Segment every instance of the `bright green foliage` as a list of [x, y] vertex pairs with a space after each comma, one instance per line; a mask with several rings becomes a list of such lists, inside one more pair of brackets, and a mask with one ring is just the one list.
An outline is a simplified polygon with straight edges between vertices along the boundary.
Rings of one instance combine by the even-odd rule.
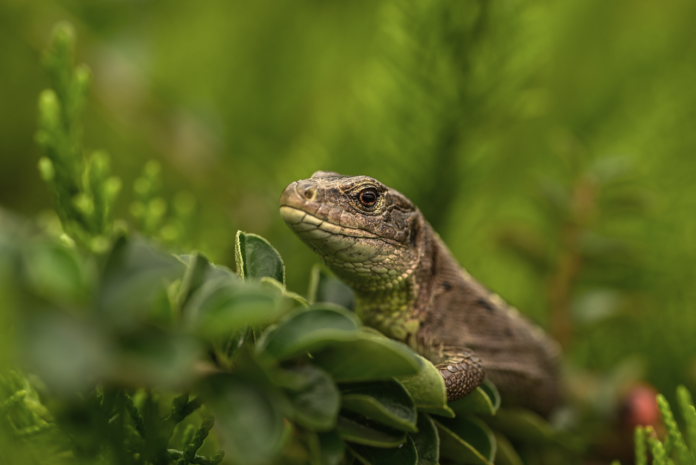
[[237, 235], [235, 256], [238, 274], [241, 278], [260, 279], [263, 277], [271, 277], [285, 286], [285, 268], [282, 259], [275, 249], [263, 238], [257, 235], [246, 233], [239, 231]]
[[635, 442], [635, 447], [636, 465], [647, 465], [647, 451], [645, 445], [645, 429], [638, 426], [635, 430], [635, 436], [634, 440]]
[[[651, 426], [644, 427], [638, 426], [635, 431], [635, 445], [636, 465], [648, 465], [647, 450], [651, 452], [654, 464], [659, 465], [677, 464], [682, 465], [696, 465], [696, 458], [693, 451], [693, 447], [688, 448], [684, 436], [678, 426], [669, 404], [663, 395], [657, 394], [657, 401], [667, 432], [663, 442], [659, 440], [655, 431]], [[686, 429], [689, 433], [696, 428], [696, 416], [689, 391], [683, 386], [678, 386], [677, 393]]]
[[668, 435], [664, 445], [665, 453], [668, 454], [674, 449], [677, 457], [681, 463], [686, 463], [693, 462], [693, 460], [675, 420], [667, 400], [660, 393], [657, 397], [658, 405], [664, 422], [668, 432]]
[[[694, 62], [696, 3], [684, 1], [664, 5], [650, 0], [489, 1], [473, 0], [364, 0], [332, 3], [259, 1], [96, 2], [92, 0], [13, 0], [2, 3], [0, 44], [2, 127], [0, 142], [0, 204], [29, 217], [51, 205], [36, 171], [37, 153], [30, 136], [36, 131], [36, 93], [47, 85], [36, 61], [48, 23], [69, 17], [82, 37], [76, 54], [94, 69], [93, 103], [85, 106], [85, 148], [107, 148], [124, 186], [113, 211], [122, 219], [138, 195], [131, 189], [149, 159], [161, 164], [159, 198], [165, 200], [167, 213], [156, 236], [182, 253], [199, 249], [211, 260], [233, 267], [234, 232], [241, 229], [263, 235], [283, 254], [290, 289], [304, 291], [315, 258], [288, 233], [275, 209], [282, 187], [319, 169], [370, 175], [403, 192], [419, 207], [464, 266], [491, 289], [549, 329], [553, 319], [572, 336], [565, 341], [567, 361], [604, 379], [630, 356], [642, 359], [645, 379], [670, 397], [680, 382], [692, 389], [696, 296], [693, 241], [696, 156]], [[195, 200], [188, 232], [165, 234], [182, 190]]]
[[162, 226], [168, 207], [167, 203], [163, 198], [158, 195], [161, 189], [161, 165], [157, 162], [152, 160], [145, 164], [142, 175], [134, 181], [133, 189], [136, 200], [131, 204], [130, 209], [132, 215], [138, 223], [138, 229], [149, 236], [153, 236], [157, 234]]
[[[689, 182], [688, 163], [673, 154], [689, 152], [688, 122], [694, 98], [662, 87], [652, 96], [624, 82], [648, 82], [660, 73], [692, 87], [687, 74], [667, 65], [647, 73], [614, 71], [614, 79], [602, 88], [587, 88], [580, 68], [613, 72], [577, 51], [569, 19], [577, 12], [596, 20], [589, 7], [449, 1], [396, 0], [328, 5], [223, 6], [224, 1], [182, 9], [183, 2], [168, 2], [168, 15], [154, 15], [178, 32], [163, 39], [164, 28], [148, 28], [154, 50], [171, 50], [174, 57], [155, 52], [145, 60], [158, 86], [153, 93], [132, 83], [97, 92], [100, 102], [86, 121], [91, 134], [112, 134], [103, 143], [121, 148], [114, 168], [134, 178], [130, 210], [136, 231], [179, 251], [189, 251], [197, 233], [206, 238], [195, 245], [207, 253], [171, 256], [112, 221], [119, 186], [104, 152], [84, 153], [80, 116], [90, 80], [86, 67], [73, 67], [73, 34], [67, 25], [58, 26], [45, 59], [52, 88], [40, 94], [38, 141], [44, 153], [38, 164], [66, 236], [60, 241], [36, 233], [30, 223], [0, 215], [0, 463], [245, 463], [373, 464], [454, 462], [511, 464], [534, 463], [524, 449], [564, 448], [576, 451], [573, 442], [530, 411], [502, 410], [496, 388], [488, 384], [448, 407], [438, 370], [407, 347], [365, 327], [348, 310], [355, 304], [351, 291], [321, 266], [313, 266], [307, 299], [286, 289], [305, 284], [313, 257], [277, 229], [276, 198], [281, 186], [321, 168], [376, 176], [411, 197], [468, 267], [520, 306], [548, 319], [577, 362], [605, 370], [628, 353], [639, 352], [651, 361], [653, 383], [682, 376], [693, 337], [684, 305], [693, 281], [690, 267], [674, 267], [675, 257], [684, 260], [677, 231], [691, 220], [690, 196], [678, 190], [680, 175]], [[208, 117], [211, 128], [219, 116], [225, 130], [210, 137], [186, 108], [169, 133], [119, 113], [120, 123], [103, 122], [116, 100], [154, 101], [183, 91]], [[680, 388], [677, 395], [687, 434], [684, 440], [664, 398], [659, 401], [669, 435], [663, 444], [642, 429], [636, 431], [637, 463], [647, 465], [647, 446], [658, 463], [690, 463], [696, 440], [696, 415], [688, 390]], [[117, 21], [77, 1], [70, 10], [83, 26]], [[205, 171], [203, 154], [216, 151], [216, 143], [232, 154], [223, 169]], [[652, 319], [646, 308], [657, 300], [665, 311], [655, 321], [659, 337], [636, 326], [637, 317]], [[197, 195], [169, 192], [164, 179], [181, 172]], [[554, 69], [568, 80], [553, 81], [539, 64], [572, 56], [572, 67]], [[628, 25], [653, 11], [645, 1], [632, 17], [619, 5], [614, 13]], [[671, 50], [684, 39], [679, 34], [648, 42], [657, 49]], [[271, 239], [283, 256], [263, 237], [248, 233], [230, 234], [228, 218]], [[142, 162], [140, 146], [164, 148], [159, 162]], [[674, 334], [680, 351], [673, 367], [663, 334]], [[88, 52], [101, 56], [109, 36], [93, 37]], [[628, 147], [628, 164], [607, 154]], [[638, 111], [637, 102], [658, 104], [655, 112]], [[671, 126], [680, 127], [685, 139], [669, 137]], [[238, 265], [235, 273], [206, 259]], [[650, 214], [652, 193], [660, 215]], [[574, 331], [587, 331], [588, 338], [571, 338]], [[180, 34], [191, 26], [206, 34]], [[261, 64], [243, 62], [242, 57], [257, 57]], [[166, 7], [150, 4], [147, 15]], [[209, 213], [206, 221], [198, 221], [198, 210]], [[17, 32], [8, 26], [0, 41]], [[529, 196], [536, 186], [542, 199]], [[641, 169], [656, 171], [649, 180]]]
[[[43, 391], [40, 397], [30, 379], [13, 370], [2, 381], [0, 410], [10, 422], [0, 426], [20, 442], [39, 435], [51, 440], [59, 456], [96, 463], [217, 464], [226, 456], [213, 448], [220, 440], [234, 463], [259, 464], [289, 459], [330, 464], [353, 458], [364, 464], [410, 463], [436, 464], [441, 448], [436, 424], [425, 411], [453, 416], [445, 402], [444, 382], [435, 368], [405, 345], [363, 326], [355, 314], [338, 305], [353, 302], [351, 293], [322, 268], [313, 273], [309, 301], [285, 288], [284, 260], [266, 239], [239, 231], [234, 245], [237, 274], [209, 262], [201, 253], [171, 257], [143, 240], [113, 235], [104, 186], [108, 187], [104, 155], [98, 154], [80, 164], [78, 112], [84, 90], [82, 73], [71, 71], [71, 31], [62, 25], [56, 34], [48, 61], [57, 91], [43, 93], [41, 142], [49, 156], [40, 162], [42, 175], [51, 188], [65, 231], [88, 250], [45, 238], [26, 244], [23, 235], [8, 230], [4, 241], [8, 246], [7, 276], [20, 290], [16, 318], [22, 331], [19, 350], [25, 357], [15, 362], [26, 367]], [[143, 234], [162, 238], [167, 205], [160, 195], [160, 165], [150, 161], [135, 183], [136, 200], [130, 208]], [[496, 450], [493, 437], [479, 420], [462, 417], [447, 437], [466, 449], [470, 457], [493, 459]], [[493, 387], [479, 388], [470, 402], [457, 406], [461, 415], [476, 413], [495, 414], [499, 401]], [[215, 421], [208, 413], [216, 414], [218, 429], [214, 442], [207, 441]], [[29, 442], [22, 442], [17, 456], [30, 454]], [[167, 399], [172, 403], [166, 416], [159, 415]]]
[[39, 170], [42, 178], [48, 185], [52, 195], [55, 208], [64, 230], [72, 239], [94, 251], [103, 252], [108, 246], [112, 231], [112, 208], [122, 183], [119, 179], [110, 175], [108, 154], [98, 150], [85, 159], [81, 143], [82, 131], [79, 118], [90, 82], [90, 71], [83, 65], [73, 69], [74, 35], [72, 27], [62, 23], [55, 28], [50, 46], [43, 58], [54, 89], [42, 91], [39, 100], [39, 129], [36, 138], [46, 154], [39, 162]]
[[189, 246], [189, 242], [194, 233], [196, 200], [188, 191], [181, 191], [175, 194], [172, 201], [168, 202], [163, 195], [162, 169], [160, 163], [154, 160], [149, 160], [144, 166], [141, 176], [137, 178], [133, 184], [134, 201], [130, 205], [130, 212], [139, 230], [148, 236], [156, 238], [171, 247], [180, 250]]
[[686, 423], [687, 439], [689, 447], [692, 451], [696, 450], [696, 413], [690, 392], [685, 387], [681, 385], [677, 387], [677, 396], [682, 417]]

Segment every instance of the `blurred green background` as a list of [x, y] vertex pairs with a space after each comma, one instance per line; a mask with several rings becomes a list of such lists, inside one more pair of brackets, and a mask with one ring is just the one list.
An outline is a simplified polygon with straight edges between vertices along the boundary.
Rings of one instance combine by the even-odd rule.
[[[162, 164], [162, 196], [171, 208], [178, 193], [191, 192], [196, 206], [186, 246], [200, 250], [216, 262], [233, 266], [234, 233], [239, 229], [266, 236], [286, 260], [289, 288], [304, 294], [315, 256], [286, 229], [277, 212], [277, 199], [285, 185], [321, 169], [372, 176], [412, 198], [469, 272], [553, 333], [564, 344], [570, 365], [605, 377], [627, 365], [669, 396], [678, 382], [696, 388], [696, 116], [696, 4], [689, 2], [614, 1], [421, 0], [299, 1], [2, 0], [0, 12], [0, 206], [44, 224], [51, 199], [35, 168], [41, 152], [35, 143], [37, 94], [49, 84], [39, 58], [55, 22], [68, 19], [77, 28], [79, 61], [91, 66], [94, 83], [85, 118], [85, 147], [109, 151], [115, 173], [125, 182], [116, 216], [132, 221], [133, 184], [152, 158]], [[574, 387], [591, 391], [592, 382]]]

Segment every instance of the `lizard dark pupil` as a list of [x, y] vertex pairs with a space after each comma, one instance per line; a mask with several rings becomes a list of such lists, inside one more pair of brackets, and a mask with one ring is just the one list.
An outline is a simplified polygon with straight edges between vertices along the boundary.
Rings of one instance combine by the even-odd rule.
[[361, 192], [359, 196], [360, 202], [365, 206], [372, 206], [376, 203], [377, 199], [377, 192], [372, 189], [366, 189]]

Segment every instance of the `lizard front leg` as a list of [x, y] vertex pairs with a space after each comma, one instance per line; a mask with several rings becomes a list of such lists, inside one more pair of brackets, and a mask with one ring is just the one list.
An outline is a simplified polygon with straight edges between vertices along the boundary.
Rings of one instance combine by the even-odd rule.
[[465, 396], [471, 392], [483, 382], [485, 375], [485, 371], [481, 360], [469, 349], [462, 349], [454, 350], [450, 349], [445, 351], [445, 362], [435, 366], [444, 378], [447, 394], [447, 401], [450, 402], [457, 400]]

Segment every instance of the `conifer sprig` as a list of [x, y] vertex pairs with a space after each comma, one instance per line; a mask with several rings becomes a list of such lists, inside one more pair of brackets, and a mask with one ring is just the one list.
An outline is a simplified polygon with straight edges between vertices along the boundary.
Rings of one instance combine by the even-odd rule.
[[48, 185], [62, 228], [69, 238], [95, 252], [101, 252], [108, 248], [112, 223], [111, 214], [115, 200], [121, 186], [120, 178], [110, 176], [109, 157], [104, 151], [96, 151], [85, 158], [81, 142], [82, 130], [80, 118], [91, 80], [90, 70], [84, 65], [74, 66], [74, 33], [70, 24], [62, 23], [56, 26], [49, 46], [44, 55], [43, 61], [53, 88], [42, 91], [39, 98], [39, 129], [36, 136], [37, 141], [44, 151], [44, 156], [39, 160], [38, 167], [42, 178]]
[[677, 397], [680, 405], [680, 409], [686, 425], [687, 436], [690, 450], [678, 425], [668, 402], [662, 394], [658, 394], [656, 398], [667, 432], [664, 442], [660, 441], [654, 429], [650, 426], [637, 426], [635, 432], [635, 465], [648, 465], [648, 449], [652, 455], [654, 465], [696, 465], [696, 460], [693, 453], [695, 441], [696, 423], [696, 414], [689, 391], [683, 386], [678, 386], [677, 391]]

